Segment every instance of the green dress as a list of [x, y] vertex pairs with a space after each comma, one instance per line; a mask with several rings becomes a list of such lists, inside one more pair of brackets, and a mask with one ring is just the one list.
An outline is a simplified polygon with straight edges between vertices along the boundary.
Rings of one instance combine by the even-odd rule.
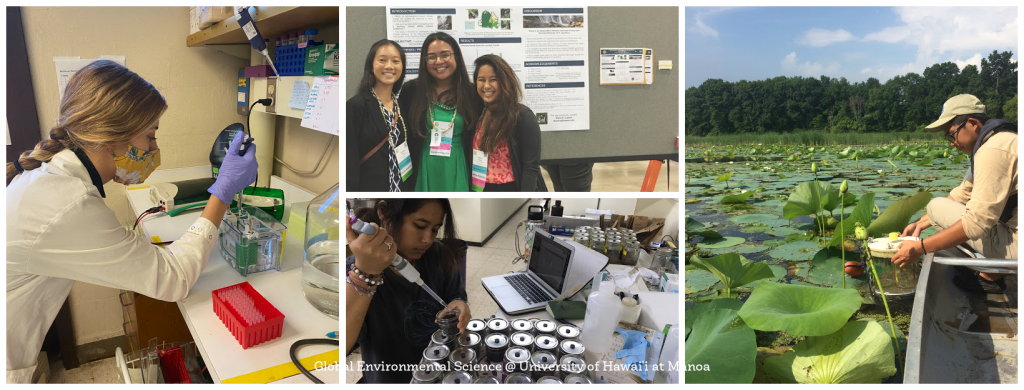
[[[464, 192], [469, 191], [470, 180], [464, 153], [461, 135], [464, 129], [463, 119], [460, 115], [453, 123], [451, 153], [449, 157], [437, 156], [430, 155], [430, 134], [428, 130], [427, 142], [424, 142], [421, 160], [419, 166], [415, 190], [419, 192], [427, 191], [432, 192]], [[433, 120], [444, 123], [450, 123], [456, 113], [455, 109], [447, 110], [432, 102], [430, 109], [433, 111]], [[427, 115], [428, 122], [431, 116]]]

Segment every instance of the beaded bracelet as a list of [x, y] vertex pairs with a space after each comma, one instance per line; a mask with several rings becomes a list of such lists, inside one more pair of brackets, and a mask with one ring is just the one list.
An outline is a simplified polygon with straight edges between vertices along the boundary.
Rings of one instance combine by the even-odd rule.
[[350, 271], [354, 272], [357, 278], [365, 282], [371, 286], [378, 286], [384, 284], [383, 273], [374, 275], [372, 274], [367, 274], [359, 270], [355, 265], [355, 262], [350, 267]]
[[376, 288], [367, 289], [359, 286], [355, 284], [352, 280], [350, 276], [346, 276], [346, 283], [353, 286], [353, 287], [359, 294], [363, 296], [367, 296], [372, 298], [376, 291]]

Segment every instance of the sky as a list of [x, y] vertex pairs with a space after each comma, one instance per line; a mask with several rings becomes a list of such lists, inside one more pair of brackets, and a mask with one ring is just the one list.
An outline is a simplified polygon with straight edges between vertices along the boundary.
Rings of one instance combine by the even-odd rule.
[[780, 76], [829, 77], [846, 77], [852, 84], [874, 77], [883, 83], [896, 76], [913, 72], [919, 74], [935, 63], [954, 62], [961, 68], [969, 64], [978, 65], [994, 50], [1013, 52], [1012, 60], [1018, 60], [1018, 13], [1016, 7], [700, 7], [685, 7], [685, 87], [697, 86], [709, 79], [722, 79], [726, 81], [759, 80]]

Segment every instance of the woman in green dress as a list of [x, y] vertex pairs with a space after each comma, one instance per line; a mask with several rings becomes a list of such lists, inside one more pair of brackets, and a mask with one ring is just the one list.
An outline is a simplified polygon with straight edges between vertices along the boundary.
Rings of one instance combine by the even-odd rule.
[[415, 191], [460, 192], [469, 191], [472, 156], [472, 130], [476, 124], [482, 106], [468, 74], [461, 50], [456, 40], [446, 33], [440, 32], [429, 35], [423, 42], [417, 78], [405, 83], [399, 97], [399, 102], [403, 112], [408, 114], [414, 129], [410, 138], [411, 158], [418, 163], [419, 168], [415, 173]]

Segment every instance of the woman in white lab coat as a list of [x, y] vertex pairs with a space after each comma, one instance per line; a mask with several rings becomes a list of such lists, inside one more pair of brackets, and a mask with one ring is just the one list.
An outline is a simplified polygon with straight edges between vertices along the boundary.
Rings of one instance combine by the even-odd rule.
[[236, 137], [220, 170], [218, 181], [208, 190], [212, 195], [201, 216], [181, 238], [164, 248], [151, 244], [149, 239], [122, 225], [104, 202], [104, 184], [112, 180], [125, 184], [141, 183], [161, 163], [155, 134], [167, 104], [155, 87], [125, 67], [110, 61], [100, 60], [86, 66], [70, 79], [62, 98], [56, 123], [50, 131], [50, 138], [39, 142], [34, 150], [25, 152], [13, 163], [7, 163], [7, 249], [6, 253], [7, 275], [6, 306], [7, 328], [7, 383], [24, 383], [30, 381], [45, 334], [76, 281], [133, 291], [164, 301], [177, 301], [185, 297], [205, 267], [221, 221], [233, 195], [256, 179], [255, 144], [248, 147], [244, 156], [237, 155], [243, 138]]

